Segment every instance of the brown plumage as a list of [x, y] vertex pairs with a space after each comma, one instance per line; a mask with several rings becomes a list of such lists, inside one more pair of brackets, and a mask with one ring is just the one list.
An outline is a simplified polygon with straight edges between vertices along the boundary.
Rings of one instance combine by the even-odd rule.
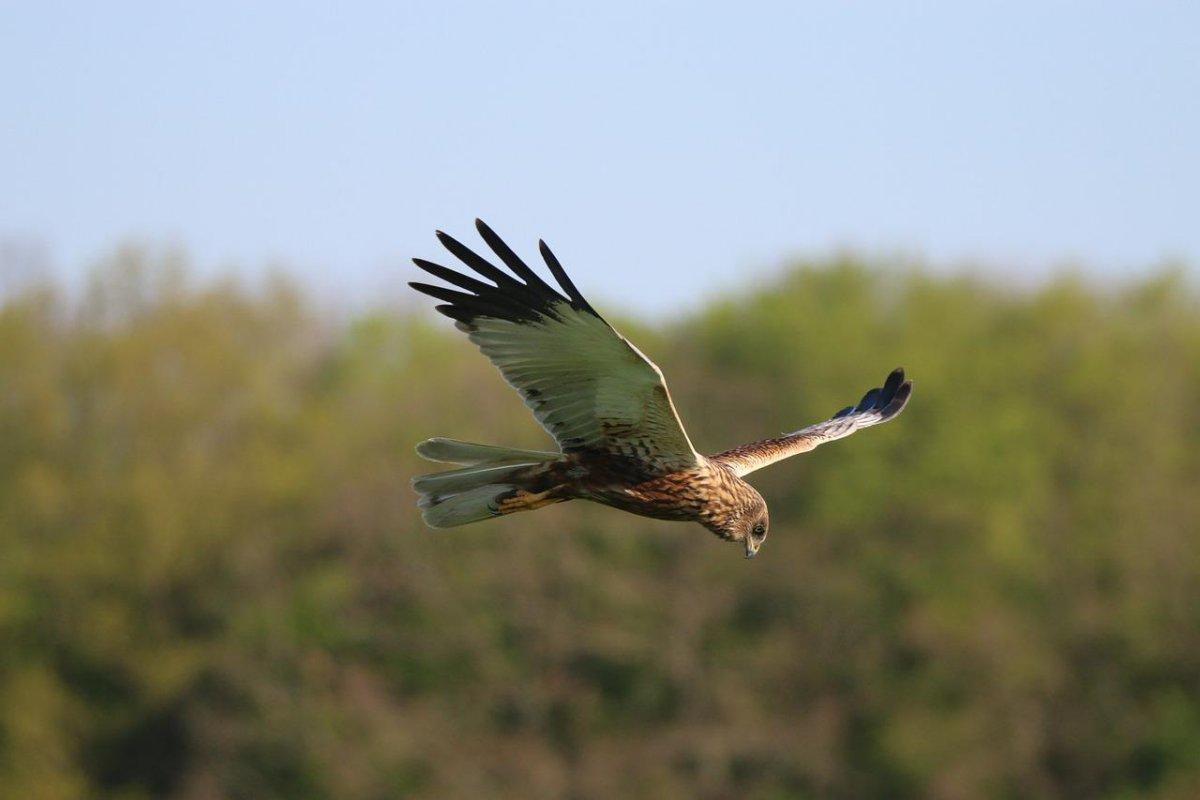
[[575, 499], [584, 499], [652, 518], [698, 522], [722, 538], [743, 544], [747, 558], [756, 555], [770, 524], [765, 499], [741, 477], [759, 468], [895, 417], [906, 406], [913, 386], [897, 368], [882, 385], [831, 418], [786, 435], [705, 457], [695, 451], [680, 421], [660, 369], [605, 322], [579, 292], [544, 241], [539, 249], [559, 289], [542, 280], [483, 221], [475, 220], [480, 235], [509, 271], [505, 272], [443, 232], [436, 235], [445, 247], [480, 278], [416, 258], [417, 266], [457, 289], [414, 282], [410, 286], [443, 302], [436, 310], [453, 319], [519, 393], [559, 446], [559, 451], [529, 451], [436, 438], [421, 443], [416, 450], [427, 459], [461, 465], [458, 469], [417, 477], [413, 482], [426, 523], [435, 528], [450, 527]]

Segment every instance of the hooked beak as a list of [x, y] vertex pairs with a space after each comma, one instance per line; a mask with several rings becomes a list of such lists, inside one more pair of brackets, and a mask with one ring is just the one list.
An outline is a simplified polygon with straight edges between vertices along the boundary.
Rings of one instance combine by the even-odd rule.
[[748, 559], [754, 558], [758, 552], [760, 544], [755, 544], [749, 536], [745, 540], [745, 557]]

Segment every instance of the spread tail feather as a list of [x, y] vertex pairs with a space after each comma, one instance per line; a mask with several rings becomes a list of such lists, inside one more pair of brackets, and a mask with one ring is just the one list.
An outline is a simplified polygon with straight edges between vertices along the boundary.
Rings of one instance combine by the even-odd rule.
[[529, 463], [475, 466], [418, 476], [412, 480], [412, 487], [420, 494], [430, 496], [459, 494], [483, 485], [501, 483], [533, 464]]
[[419, 502], [424, 522], [432, 528], [449, 528], [522, 511], [534, 510], [543, 506], [565, 501], [570, 498], [558, 492], [562, 487], [555, 487], [542, 492], [531, 492], [513, 484], [485, 484], [453, 495], [424, 494]]
[[474, 522], [500, 515], [498, 502], [501, 496], [514, 490], [514, 485], [483, 485], [458, 494], [448, 496], [438, 495], [424, 495], [419, 504], [422, 509], [422, 517], [426, 524], [434, 528], [449, 528]]
[[442, 437], [436, 437], [421, 442], [416, 449], [418, 454], [427, 460], [465, 465], [487, 464], [491, 465], [538, 462], [555, 460], [561, 457], [561, 453], [510, 448], [466, 442]]
[[468, 465], [462, 468], [419, 476], [412, 480], [413, 487], [421, 496], [418, 504], [426, 524], [435, 528], [449, 528], [519, 511], [530, 510], [567, 499], [551, 490], [538, 493], [526, 490], [527, 469], [561, 458], [560, 453], [524, 450], [477, 444], [436, 437], [421, 443], [416, 449], [420, 455], [431, 460]]

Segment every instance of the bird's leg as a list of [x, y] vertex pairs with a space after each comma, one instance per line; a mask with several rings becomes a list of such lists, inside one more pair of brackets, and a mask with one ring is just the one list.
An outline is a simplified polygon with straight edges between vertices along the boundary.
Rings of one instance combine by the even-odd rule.
[[565, 492], [568, 487], [564, 485], [558, 485], [541, 492], [531, 492], [518, 488], [502, 497], [498, 504], [498, 513], [503, 514], [534, 510], [569, 499]]

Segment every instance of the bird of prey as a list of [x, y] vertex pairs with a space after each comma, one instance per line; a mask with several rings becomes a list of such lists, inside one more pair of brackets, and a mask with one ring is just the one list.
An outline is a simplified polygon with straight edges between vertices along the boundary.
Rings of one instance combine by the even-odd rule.
[[420, 476], [413, 480], [425, 523], [434, 528], [447, 528], [574, 499], [585, 499], [651, 518], [697, 522], [721, 538], [742, 545], [747, 558], [755, 556], [768, 534], [768, 508], [763, 498], [743, 477], [758, 469], [895, 417], [906, 406], [913, 387], [898, 368], [882, 384], [828, 419], [784, 435], [707, 456], [696, 451], [682, 425], [659, 367], [611, 327], [584, 298], [544, 241], [538, 247], [558, 288], [543, 280], [481, 220], [475, 220], [479, 235], [509, 271], [501, 269], [447, 234], [436, 232], [441, 244], [474, 274], [459, 272], [422, 259], [413, 259], [418, 267], [455, 288], [412, 282], [411, 287], [442, 302], [435, 308], [453, 321], [500, 371], [558, 445], [558, 451], [532, 451], [434, 437], [419, 444], [416, 451], [428, 460], [459, 465], [456, 469]]

